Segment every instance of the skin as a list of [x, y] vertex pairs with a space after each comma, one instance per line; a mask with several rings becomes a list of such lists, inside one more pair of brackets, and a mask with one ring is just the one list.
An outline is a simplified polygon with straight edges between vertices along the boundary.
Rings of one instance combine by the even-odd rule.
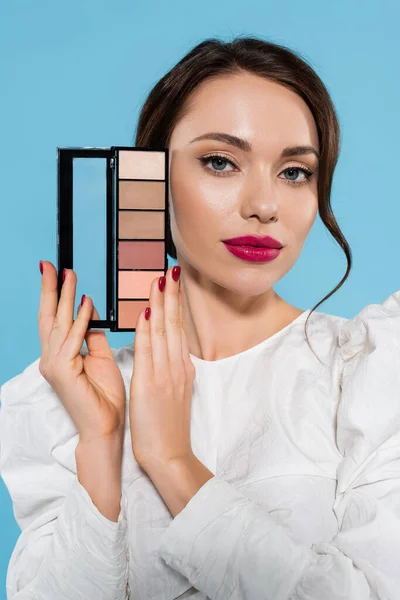
[[[273, 287], [296, 263], [318, 212], [317, 178], [318, 174], [318, 157], [312, 154], [281, 158], [280, 153], [286, 146], [311, 145], [319, 152], [318, 136], [315, 121], [307, 105], [298, 95], [279, 84], [249, 73], [241, 73], [203, 82], [191, 97], [189, 111], [176, 125], [170, 141], [170, 202], [169, 207], [172, 236], [177, 250], [177, 260], [181, 269], [182, 312], [190, 353], [203, 360], [212, 361], [231, 356], [254, 346], [282, 329], [304, 311], [289, 304], [274, 291]], [[270, 262], [253, 263], [239, 259], [228, 251], [221, 240], [247, 234], [270, 235], [285, 245], [277, 258]], [[224, 132], [247, 140], [253, 146], [250, 153], [224, 142], [207, 140], [190, 143], [192, 139], [208, 132]], [[199, 159], [215, 152], [224, 155], [224, 160], [211, 159], [203, 166]], [[290, 168], [306, 167], [314, 173], [308, 181], [303, 171], [283, 171]]]

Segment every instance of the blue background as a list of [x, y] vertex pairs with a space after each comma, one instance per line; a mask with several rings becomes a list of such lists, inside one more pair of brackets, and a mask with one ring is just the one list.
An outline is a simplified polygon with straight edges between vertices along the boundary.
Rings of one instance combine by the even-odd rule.
[[[400, 198], [397, 176], [400, 129], [400, 93], [398, 62], [400, 43], [398, 32], [400, 9], [395, 1], [368, 2], [343, 0], [329, 2], [288, 0], [284, 3], [261, 0], [220, 0], [216, 2], [97, 0], [44, 1], [0, 0], [0, 126], [1, 216], [0, 220], [1, 288], [0, 300], [1, 332], [0, 385], [17, 374], [41, 355], [37, 321], [41, 283], [38, 265], [40, 258], [56, 263], [56, 146], [132, 145], [140, 106], [155, 83], [196, 44], [211, 36], [230, 41], [234, 35], [254, 35], [289, 46], [310, 62], [329, 89], [338, 113], [342, 133], [341, 152], [334, 179], [332, 201], [334, 213], [353, 250], [354, 267], [345, 285], [317, 310], [350, 318], [368, 304], [379, 303], [400, 288], [400, 238], [399, 234]], [[346, 270], [345, 256], [318, 217], [297, 264], [274, 288], [289, 302], [304, 309], [310, 308], [337, 285]], [[0, 484], [0, 598], [5, 599], [5, 579], [8, 562], [20, 530], [14, 519], [10, 497], [2, 480]], [[106, 334], [112, 348], [133, 342], [133, 333]], [[90, 293], [99, 304], [105, 282], [98, 282]], [[84, 241], [83, 226], [75, 235]]]

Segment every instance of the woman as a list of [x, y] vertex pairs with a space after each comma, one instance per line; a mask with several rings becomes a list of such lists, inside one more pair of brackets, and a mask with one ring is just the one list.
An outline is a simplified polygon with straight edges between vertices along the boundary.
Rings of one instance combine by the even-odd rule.
[[[72, 326], [76, 273], [68, 271], [58, 308], [56, 301], [56, 270], [50, 262], [43, 262], [39, 330], [43, 349], [42, 357], [1, 388], [1, 472], [13, 501], [15, 517], [22, 530], [11, 558], [7, 576], [7, 599], [114, 599], [171, 600], [179, 598], [302, 600], [398, 598], [400, 594], [400, 350], [400, 292], [378, 305], [369, 305], [352, 320], [313, 311], [345, 282], [351, 268], [351, 251], [331, 211], [330, 192], [339, 149], [339, 126], [329, 94], [314, 70], [290, 49], [253, 38], [238, 38], [229, 44], [210, 39], [193, 48], [152, 90], [141, 111], [135, 145], [170, 148], [170, 230], [167, 235], [168, 253], [179, 262], [163, 281], [151, 284], [149, 311], [139, 316], [134, 346], [111, 350], [103, 333], [85, 333], [89, 318], [99, 318], [90, 298], [85, 299]], [[311, 310], [300, 310], [276, 294], [273, 287], [295, 264], [317, 214], [346, 254], [348, 266], [341, 283]], [[275, 237], [282, 248], [268, 261], [261, 250], [236, 250], [225, 240], [246, 235]], [[80, 352], [84, 338], [89, 352]]]

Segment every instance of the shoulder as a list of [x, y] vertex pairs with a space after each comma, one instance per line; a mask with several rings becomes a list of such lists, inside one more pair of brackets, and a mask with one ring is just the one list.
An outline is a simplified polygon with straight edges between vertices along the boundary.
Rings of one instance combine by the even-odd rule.
[[340, 329], [338, 341], [341, 367], [341, 397], [338, 409], [337, 445], [342, 454], [352, 458], [353, 467], [377, 453], [379, 447], [388, 446], [400, 445], [400, 290], [391, 295], [379, 304], [368, 304], [354, 317], [346, 321]]
[[344, 325], [347, 321], [346, 317], [337, 316], [315, 310], [311, 314], [309, 310], [301, 322], [301, 328], [306, 331], [311, 348], [326, 367], [333, 371], [339, 359], [338, 353], [339, 347], [338, 342], [341, 330]]
[[378, 349], [378, 353], [388, 352], [389, 348], [399, 350], [400, 316], [400, 289], [385, 299], [382, 303], [368, 304], [354, 317], [347, 320], [340, 331], [339, 339], [340, 353], [348, 371], [354, 368], [367, 357], [375, 359], [372, 355], [374, 349]]
[[[400, 357], [400, 290], [390, 295], [381, 303], [369, 304], [364, 307], [353, 318], [346, 318], [316, 311], [311, 314], [309, 321], [310, 341], [314, 340], [322, 346], [326, 346], [326, 352], [336, 354], [340, 365], [340, 378], [349, 382], [349, 378], [354, 375], [361, 376], [367, 375], [366, 370], [368, 364], [368, 376], [372, 378], [372, 373], [384, 359], [388, 374], [397, 375]], [[393, 377], [389, 377], [390, 382]]]

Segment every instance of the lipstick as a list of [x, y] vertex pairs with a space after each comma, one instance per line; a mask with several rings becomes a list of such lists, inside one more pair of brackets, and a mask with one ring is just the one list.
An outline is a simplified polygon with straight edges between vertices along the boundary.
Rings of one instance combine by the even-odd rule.
[[228, 250], [237, 257], [252, 262], [266, 262], [275, 259], [279, 254], [283, 246], [279, 241], [269, 236], [263, 236], [248, 235], [224, 240], [223, 242]]

